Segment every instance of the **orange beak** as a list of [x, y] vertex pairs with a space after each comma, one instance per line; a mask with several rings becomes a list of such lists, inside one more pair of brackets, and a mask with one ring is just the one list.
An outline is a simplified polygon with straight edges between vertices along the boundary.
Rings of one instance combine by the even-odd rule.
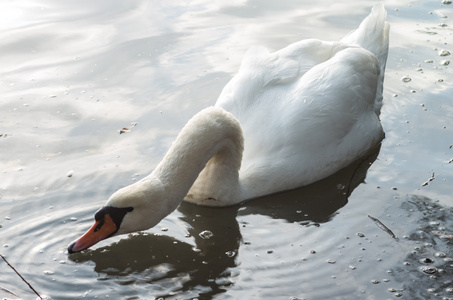
[[95, 224], [81, 237], [77, 240], [71, 243], [68, 247], [68, 251], [71, 255], [71, 253], [79, 252], [88, 248], [94, 245], [100, 241], [109, 237], [117, 231], [117, 227], [115, 223], [109, 214], [106, 214], [104, 219], [95, 222]]

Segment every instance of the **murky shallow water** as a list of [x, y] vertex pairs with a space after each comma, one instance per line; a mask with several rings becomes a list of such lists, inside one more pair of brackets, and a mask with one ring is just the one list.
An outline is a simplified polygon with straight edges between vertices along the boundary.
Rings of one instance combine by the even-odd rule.
[[[387, 67], [384, 105], [381, 116], [386, 133], [382, 146], [366, 158], [325, 180], [305, 188], [268, 197], [227, 209], [201, 208], [186, 203], [148, 232], [107, 240], [90, 251], [69, 256], [65, 251], [66, 245], [91, 225], [93, 214], [111, 193], [151, 172], [179, 130], [194, 113], [214, 102], [221, 89], [237, 69], [243, 54], [252, 45], [260, 44], [274, 50], [302, 38], [317, 37], [336, 40], [354, 28], [368, 12], [374, 2], [326, 1], [318, 4], [307, 1], [258, 1], [217, 4], [206, 1], [192, 1], [181, 4], [141, 1], [124, 3], [119, 1], [77, 2], [22, 1], [0, 3], [2, 47], [0, 89], [0, 169], [0, 251], [39, 292], [55, 299], [192, 299], [380, 299], [453, 298], [453, 227], [451, 185], [453, 179], [452, 72], [447, 62], [452, 55], [441, 56], [442, 50], [452, 51], [451, 6], [440, 1], [393, 1], [386, 4], [391, 24], [391, 47]], [[0, 287], [26, 299], [35, 299], [34, 293], [1, 261]], [[399, 237], [397, 241], [377, 226], [367, 215], [377, 217]], [[199, 235], [206, 229], [214, 234], [209, 240]], [[0, 289], [1, 297], [15, 299], [12, 295]], [[132, 129], [120, 136], [118, 130], [125, 127]]]

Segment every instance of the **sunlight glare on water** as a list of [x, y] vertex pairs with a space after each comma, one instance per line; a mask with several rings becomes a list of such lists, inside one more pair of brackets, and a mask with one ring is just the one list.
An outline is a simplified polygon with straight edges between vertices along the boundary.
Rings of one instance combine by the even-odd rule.
[[[68, 255], [65, 247], [92, 225], [94, 213], [113, 192], [144, 177], [156, 166], [185, 122], [200, 109], [213, 104], [223, 87], [238, 69], [243, 55], [250, 46], [262, 45], [273, 51], [304, 38], [337, 40], [356, 27], [374, 5], [375, 1], [239, 1], [217, 2], [200, 0], [175, 3], [160, 1], [81, 1], [71, 2], [39, 1], [5, 1], [0, 4], [0, 36], [2, 43], [0, 87], [0, 253], [43, 295], [58, 299], [370, 299], [396, 298], [419, 299], [452, 297], [452, 250], [453, 230], [451, 186], [453, 179], [453, 120], [451, 56], [451, 1], [385, 1], [391, 33], [381, 118], [386, 137], [380, 146], [360, 160], [329, 178], [304, 188], [261, 198], [239, 206], [221, 209], [198, 207], [184, 203], [154, 228], [144, 232], [109, 239], [84, 252]], [[35, 295], [11, 269], [3, 264], [0, 279], [0, 297], [8, 299], [35, 299]], [[367, 215], [375, 217], [397, 236], [398, 241], [371, 219]]]

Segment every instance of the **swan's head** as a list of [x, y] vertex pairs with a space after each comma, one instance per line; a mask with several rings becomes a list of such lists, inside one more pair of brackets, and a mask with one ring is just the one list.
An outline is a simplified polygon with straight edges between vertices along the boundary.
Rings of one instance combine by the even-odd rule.
[[96, 212], [94, 225], [81, 237], [71, 243], [68, 247], [68, 252], [73, 253], [82, 251], [107, 238], [114, 236], [148, 229], [154, 226], [174, 209], [169, 204], [164, 188], [158, 179], [154, 178], [146, 178], [142, 180], [119, 190], [112, 195], [104, 206]]

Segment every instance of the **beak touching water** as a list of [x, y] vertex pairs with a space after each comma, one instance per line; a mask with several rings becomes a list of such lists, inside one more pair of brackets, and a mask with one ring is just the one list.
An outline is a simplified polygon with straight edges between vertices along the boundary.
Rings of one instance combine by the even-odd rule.
[[88, 248], [92, 246], [102, 240], [110, 236], [117, 231], [116, 226], [112, 219], [109, 215], [106, 215], [105, 219], [98, 221], [96, 221], [94, 225], [81, 237], [75, 241], [70, 244], [68, 248], [68, 252], [71, 253], [79, 252]]
[[101, 241], [114, 235], [119, 229], [122, 221], [127, 212], [133, 211], [133, 207], [121, 208], [117, 208], [109, 206], [105, 206], [98, 211], [95, 215], [95, 223], [83, 236], [69, 244], [68, 251], [70, 254], [84, 250], [92, 246]]

